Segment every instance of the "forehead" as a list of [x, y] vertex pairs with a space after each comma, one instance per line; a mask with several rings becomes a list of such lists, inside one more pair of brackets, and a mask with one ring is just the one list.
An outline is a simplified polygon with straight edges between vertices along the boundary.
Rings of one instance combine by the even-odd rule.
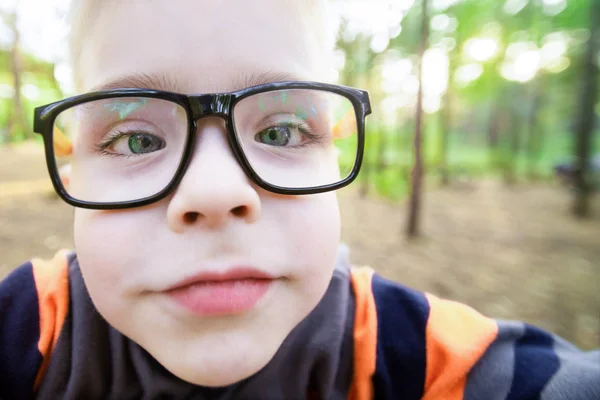
[[103, 87], [112, 82], [125, 83], [123, 77], [134, 76], [164, 77], [161, 89], [190, 93], [214, 92], [234, 90], [248, 83], [261, 83], [278, 77], [289, 79], [318, 80], [324, 68], [317, 31], [322, 27], [315, 26], [316, 19], [309, 18], [310, 12], [302, 7], [308, 7], [304, 1], [276, 0], [235, 0], [226, 2], [189, 0], [131, 0], [102, 7], [88, 31], [77, 66], [84, 90]]

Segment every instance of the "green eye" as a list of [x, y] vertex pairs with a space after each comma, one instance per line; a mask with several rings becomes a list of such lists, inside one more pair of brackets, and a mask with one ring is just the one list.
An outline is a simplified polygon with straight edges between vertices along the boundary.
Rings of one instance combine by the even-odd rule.
[[128, 142], [128, 146], [130, 151], [135, 154], [143, 154], [157, 151], [165, 147], [165, 142], [161, 139], [153, 135], [143, 134], [134, 134], [129, 137]]
[[255, 140], [261, 143], [273, 146], [286, 146], [290, 141], [291, 135], [290, 128], [286, 126], [274, 126], [260, 132], [255, 136]]

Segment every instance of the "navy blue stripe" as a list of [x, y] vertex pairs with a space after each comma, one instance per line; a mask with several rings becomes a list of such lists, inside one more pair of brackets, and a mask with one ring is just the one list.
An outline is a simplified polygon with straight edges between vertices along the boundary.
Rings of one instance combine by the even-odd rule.
[[28, 399], [33, 397], [33, 389], [35, 378], [42, 361], [42, 356], [38, 349], [38, 342], [40, 334], [38, 297], [31, 263], [27, 263], [13, 271], [7, 278], [0, 283], [0, 399]]
[[67, 265], [70, 270], [70, 268], [71, 266], [76, 259], [77, 258], [77, 254], [74, 252], [70, 252], [67, 256]]
[[376, 303], [378, 329], [377, 338], [376, 369], [373, 380], [376, 399], [389, 399], [408, 400], [419, 399], [423, 396], [426, 373], [426, 326], [429, 314], [429, 304], [423, 293], [411, 289], [394, 282], [388, 281], [375, 273], [372, 282], [372, 289]]
[[526, 324], [524, 335], [515, 343], [515, 364], [514, 375], [512, 385], [506, 400], [514, 400], [521, 399], [536, 400], [540, 399], [541, 392], [552, 377], [558, 370], [560, 366], [560, 362], [558, 357], [554, 350], [554, 339], [550, 334], [536, 327]]

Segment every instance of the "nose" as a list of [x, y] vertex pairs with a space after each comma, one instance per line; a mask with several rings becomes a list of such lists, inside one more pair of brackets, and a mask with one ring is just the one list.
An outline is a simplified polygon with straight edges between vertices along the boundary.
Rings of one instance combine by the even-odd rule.
[[222, 119], [214, 117], [199, 120], [192, 158], [183, 178], [176, 189], [169, 202], [167, 213], [168, 224], [173, 231], [180, 233], [192, 227], [201, 226], [214, 229], [235, 221], [251, 223], [259, 218], [261, 211], [261, 202], [257, 191], [240, 166], [234, 156], [228, 143], [225, 125]]

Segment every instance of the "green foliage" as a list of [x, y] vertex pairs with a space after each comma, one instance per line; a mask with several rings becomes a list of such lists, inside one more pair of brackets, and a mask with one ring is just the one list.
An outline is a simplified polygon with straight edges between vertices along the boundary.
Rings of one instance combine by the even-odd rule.
[[[13, 97], [15, 84], [11, 52], [7, 50], [0, 50], [0, 94], [0, 141], [9, 134], [9, 128], [11, 132], [10, 141], [19, 142], [31, 137], [39, 141], [38, 137], [32, 136], [31, 129], [33, 110], [36, 106], [60, 99], [62, 95], [60, 88], [54, 76], [54, 65], [38, 59], [30, 54], [19, 52], [19, 71], [21, 83], [21, 95], [22, 109], [25, 119], [25, 125], [19, 120]], [[29, 93], [29, 97], [22, 94]]]
[[[578, 117], [578, 93], [582, 84], [580, 64], [588, 34], [590, 0], [570, 0], [563, 10], [539, 0], [530, 0], [519, 10], [506, 11], [506, 1], [490, 0], [456, 0], [448, 9], [432, 9], [432, 18], [442, 15], [455, 22], [442, 29], [430, 29], [430, 47], [452, 48], [447, 52], [450, 63], [449, 109], [443, 102], [441, 111], [425, 115], [425, 131], [422, 142], [426, 173], [435, 180], [444, 159], [451, 178], [499, 177], [513, 175], [515, 180], [535, 179], [549, 181], [553, 179], [555, 164], [573, 159], [573, 128]], [[380, 194], [398, 199], [406, 194], [413, 158], [413, 112], [411, 104], [400, 107], [395, 125], [384, 124], [379, 106], [387, 94], [381, 92], [379, 70], [372, 67], [370, 81], [360, 80], [358, 76], [366, 74], [364, 61], [374, 61], [376, 55], [369, 47], [369, 38], [359, 37], [354, 43], [339, 42], [348, 59], [341, 75], [343, 84], [362, 85], [371, 93], [374, 114], [370, 117], [366, 156], [366, 177]], [[558, 35], [568, 38], [564, 55], [568, 64], [559, 70], [539, 69], [534, 77], [521, 82], [509, 81], [503, 71], [504, 63], [511, 60], [509, 52], [514, 52], [516, 42], [535, 47], [542, 58], [541, 48]], [[391, 40], [386, 53], [411, 60], [415, 66], [421, 29], [421, 1], [417, 0], [404, 17], [401, 34]], [[496, 54], [486, 61], [472, 61], [465, 56], [465, 44], [471, 38], [491, 37], [499, 44]], [[475, 62], [482, 66], [482, 74], [469, 83], [458, 85], [454, 78], [459, 67]], [[600, 154], [600, 103], [596, 108], [597, 122], [592, 154]], [[442, 112], [447, 117], [448, 125], [442, 125]], [[445, 147], [441, 144], [446, 136], [449, 144]], [[361, 54], [355, 57], [354, 51], [359, 48]]]

